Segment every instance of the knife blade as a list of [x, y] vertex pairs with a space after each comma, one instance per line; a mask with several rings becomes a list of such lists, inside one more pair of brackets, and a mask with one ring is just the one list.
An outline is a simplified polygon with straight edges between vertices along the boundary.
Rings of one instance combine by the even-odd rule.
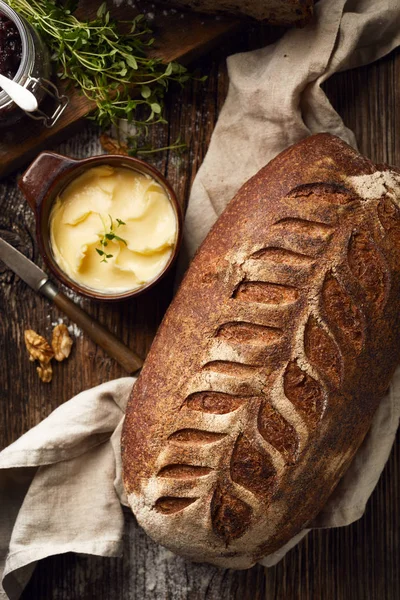
[[131, 374], [139, 370], [143, 364], [143, 360], [129, 348], [61, 292], [49, 278], [47, 274], [29, 259], [6, 241], [0, 238], [0, 259], [26, 283], [37, 292], [39, 292], [52, 301], [94, 341]]
[[0, 239], [0, 259], [26, 283], [36, 291], [40, 291], [41, 287], [49, 280], [48, 275], [41, 269], [11, 245], [1, 238]]

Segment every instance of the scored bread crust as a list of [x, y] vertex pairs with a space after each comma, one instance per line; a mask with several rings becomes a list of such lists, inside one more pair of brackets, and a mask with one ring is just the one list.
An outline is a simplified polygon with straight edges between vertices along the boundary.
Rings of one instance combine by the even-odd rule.
[[128, 404], [122, 437], [123, 475], [129, 503], [139, 523], [152, 538], [184, 557], [225, 567], [248, 568], [262, 557], [279, 549], [310, 522], [323, 507], [354, 456], [368, 430], [377, 407], [387, 389], [400, 356], [400, 174], [386, 166], [373, 165], [337, 137], [319, 133], [285, 150], [243, 186], [213, 227], [197, 253], [161, 325]]
[[286, 26], [294, 25], [301, 26], [305, 25], [310, 19], [313, 13], [314, 0], [157, 0], [157, 2], [183, 8], [189, 8], [196, 11], [213, 13], [224, 12], [240, 16], [249, 16], [259, 20], [265, 20], [272, 24]]

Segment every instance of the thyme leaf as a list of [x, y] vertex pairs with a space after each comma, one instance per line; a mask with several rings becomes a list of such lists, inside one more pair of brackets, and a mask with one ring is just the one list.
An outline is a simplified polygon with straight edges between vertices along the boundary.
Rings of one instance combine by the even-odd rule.
[[[103, 258], [100, 262], [104, 262], [107, 263], [109, 258], [113, 258], [113, 254], [108, 254], [102, 249], [108, 246], [108, 241], [116, 241], [127, 245], [127, 241], [119, 236], [115, 232], [115, 228], [114, 221], [111, 215], [108, 215], [110, 223], [108, 227], [102, 215], [98, 213], [104, 229], [104, 232], [102, 237], [99, 241], [101, 248], [95, 248], [96, 252]], [[122, 225], [126, 225], [126, 223], [118, 218], [114, 220], [117, 222], [116, 228], [118, 228]]]

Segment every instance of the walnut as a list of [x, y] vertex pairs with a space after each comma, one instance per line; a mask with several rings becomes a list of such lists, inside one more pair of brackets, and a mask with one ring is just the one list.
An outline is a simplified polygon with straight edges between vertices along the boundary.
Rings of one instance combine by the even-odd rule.
[[67, 327], [63, 324], [59, 324], [54, 328], [52, 336], [52, 347], [54, 351], [54, 356], [57, 361], [62, 361], [70, 355], [71, 349], [73, 342], [69, 334]]
[[69, 335], [67, 327], [63, 324], [59, 324], [53, 329], [52, 344], [52, 348], [44, 338], [32, 330], [26, 330], [24, 335], [25, 337], [25, 343], [29, 353], [29, 360], [33, 362], [37, 359], [41, 365], [37, 367], [37, 372], [42, 382], [50, 383], [52, 379], [52, 370], [51, 361], [54, 356], [57, 361], [61, 361], [69, 356], [73, 342]]
[[46, 339], [41, 336], [32, 330], [26, 330], [24, 334], [25, 342], [28, 351], [30, 356], [30, 361], [39, 360], [41, 364], [45, 365], [49, 363], [53, 357], [54, 353], [52, 349], [46, 340]]
[[112, 154], [120, 155], [129, 156], [127, 145], [119, 142], [115, 140], [105, 133], [100, 136], [100, 142], [103, 148], [107, 153]]
[[39, 376], [42, 381], [47, 383], [51, 382], [52, 378], [52, 367], [50, 362], [46, 363], [40, 362], [40, 366], [38, 367], [37, 368], [37, 372]]

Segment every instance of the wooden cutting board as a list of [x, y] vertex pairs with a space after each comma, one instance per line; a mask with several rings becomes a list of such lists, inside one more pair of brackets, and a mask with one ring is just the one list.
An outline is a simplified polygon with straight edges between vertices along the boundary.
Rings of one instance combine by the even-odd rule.
[[[109, 0], [108, 4], [113, 17], [127, 20], [141, 12], [148, 15], [156, 41], [149, 54], [166, 62], [177, 60], [185, 65], [208, 50], [225, 35], [232, 33], [239, 28], [240, 22], [236, 19], [219, 17], [165, 9], [156, 6], [151, 2], [137, 0], [134, 8], [128, 5], [116, 7]], [[94, 108], [91, 102], [74, 90], [65, 91], [66, 84], [61, 82], [57, 85], [61, 91], [70, 97], [69, 105], [59, 120], [51, 129], [47, 129], [37, 122], [25, 117], [10, 130], [0, 129], [0, 178], [25, 165], [41, 151], [61, 141], [74, 132], [81, 119]], [[85, 19], [94, 16], [102, 0], [81, 0], [79, 16]]]

